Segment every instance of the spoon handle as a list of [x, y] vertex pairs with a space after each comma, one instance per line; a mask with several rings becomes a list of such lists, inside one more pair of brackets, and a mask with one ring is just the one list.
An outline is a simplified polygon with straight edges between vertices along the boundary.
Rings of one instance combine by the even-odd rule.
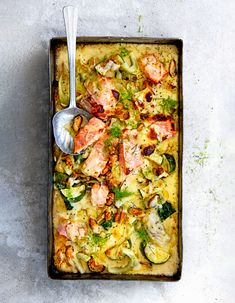
[[78, 13], [78, 9], [72, 6], [67, 6], [63, 8], [63, 13], [66, 30], [67, 37], [68, 53], [69, 64], [70, 84], [70, 101], [69, 108], [73, 108], [76, 107], [76, 85], [75, 76], [76, 60], [75, 62], [76, 54], [76, 41], [77, 25]]

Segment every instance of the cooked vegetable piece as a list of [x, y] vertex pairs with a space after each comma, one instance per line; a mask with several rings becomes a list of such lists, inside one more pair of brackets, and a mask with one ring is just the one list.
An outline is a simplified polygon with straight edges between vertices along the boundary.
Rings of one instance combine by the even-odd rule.
[[60, 77], [59, 80], [58, 85], [58, 89], [59, 99], [62, 106], [67, 106], [69, 102], [69, 79], [68, 74], [63, 73]]
[[169, 167], [168, 172], [169, 173], [171, 173], [175, 171], [176, 165], [175, 159], [172, 155], [168, 154], [164, 154], [164, 155], [166, 158], [168, 162]]
[[112, 218], [111, 220], [105, 221], [106, 222], [102, 223], [102, 227], [106, 230], [107, 230], [112, 227], [113, 222]]
[[109, 267], [107, 268], [108, 272], [116, 274], [121, 274], [129, 271], [138, 264], [138, 261], [135, 255], [132, 250], [126, 248], [122, 248], [122, 253], [129, 257], [129, 261], [127, 265], [123, 267]]
[[177, 211], [173, 208], [173, 207], [171, 203], [166, 201], [166, 202], [161, 205], [159, 205], [158, 212], [158, 214], [162, 222], [163, 221], [165, 220], [174, 213]]
[[69, 177], [68, 175], [63, 173], [55, 172], [54, 177], [54, 182], [57, 188], [60, 189], [66, 188], [68, 179]]
[[79, 132], [77, 131], [79, 130], [82, 123], [82, 119], [83, 120], [82, 116], [79, 116], [79, 115], [75, 117], [73, 123], [73, 129], [75, 132]]
[[155, 264], [160, 264], [164, 263], [169, 259], [170, 255], [170, 254], [161, 249], [160, 247], [152, 243], [147, 243], [145, 247], [144, 248], [144, 253], [147, 259], [151, 262]]
[[80, 185], [82, 186], [78, 186], [69, 188], [61, 189], [62, 194], [67, 198], [75, 198], [79, 197], [82, 193], [83, 192], [85, 191], [85, 185]]
[[91, 258], [87, 263], [90, 270], [90, 271], [95, 272], [100, 272], [104, 271], [105, 267], [104, 265], [100, 264], [97, 263], [94, 258]]
[[126, 57], [128, 56], [125, 56], [121, 57], [121, 61], [122, 61], [121, 65], [121, 69], [128, 73], [133, 74], [135, 74], [137, 70], [137, 62], [134, 54], [132, 53], [130, 53], [129, 57], [129, 61], [130, 63], [127, 62]]

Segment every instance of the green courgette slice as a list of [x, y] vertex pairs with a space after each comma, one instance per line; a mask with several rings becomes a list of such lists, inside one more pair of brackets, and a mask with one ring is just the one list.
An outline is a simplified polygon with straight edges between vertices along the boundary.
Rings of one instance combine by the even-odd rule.
[[153, 243], [147, 243], [145, 247], [144, 248], [144, 253], [147, 259], [152, 263], [156, 264], [160, 264], [164, 263], [169, 259], [170, 255], [170, 254], [161, 249], [161, 248]]

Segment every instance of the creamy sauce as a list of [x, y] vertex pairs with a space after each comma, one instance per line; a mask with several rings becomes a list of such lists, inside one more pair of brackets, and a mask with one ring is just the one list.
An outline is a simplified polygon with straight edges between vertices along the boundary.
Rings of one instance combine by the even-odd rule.
[[[119, 187], [120, 191], [129, 193], [123, 198], [116, 198], [113, 205], [102, 208], [92, 205], [91, 200], [91, 183], [82, 199], [78, 202], [72, 203], [73, 209], [67, 210], [63, 196], [55, 184], [53, 212], [55, 264], [59, 270], [70, 272], [90, 272], [86, 261], [77, 258], [77, 253], [84, 254], [95, 259], [96, 263], [101, 264], [105, 267], [104, 272], [108, 272], [110, 268], [118, 267], [122, 268], [128, 265], [129, 259], [125, 254], [114, 260], [107, 256], [107, 251], [114, 247], [124, 247], [133, 252], [136, 259], [136, 264], [124, 273], [131, 274], [146, 274], [170, 276], [177, 272], [179, 262], [178, 241], [178, 135], [178, 123], [177, 110], [171, 108], [169, 114], [169, 104], [164, 106], [161, 102], [166, 99], [178, 102], [178, 79], [177, 74], [173, 77], [168, 73], [160, 83], [151, 84], [151, 92], [154, 96], [154, 101], [145, 102], [145, 111], [154, 115], [162, 114], [166, 116], [170, 116], [176, 127], [176, 131], [171, 138], [165, 139], [161, 142], [149, 137], [149, 130], [154, 121], [146, 119], [125, 124], [126, 129], [136, 128], [134, 122], [143, 123], [142, 129], [139, 127], [136, 145], [140, 149], [142, 156], [150, 166], [146, 174], [142, 172], [142, 167], [133, 170], [125, 176]], [[84, 83], [81, 79], [84, 70], [83, 66], [88, 67], [93, 70], [100, 61], [120, 53], [123, 49], [134, 55], [137, 64], [142, 57], [153, 53], [168, 71], [170, 62], [174, 61], [178, 66], [178, 55], [176, 46], [166, 45], [123, 44], [90, 44], [77, 46], [77, 73], [80, 83]], [[169, 254], [169, 258], [164, 264], [152, 264], [141, 251], [140, 247], [143, 240], [139, 235], [137, 226], [139, 222], [148, 233], [144, 217], [140, 217], [129, 214], [131, 208], [142, 209], [145, 217], [154, 210], [146, 207], [146, 199], [141, 195], [140, 190], [144, 191], [147, 187], [148, 198], [153, 193], [159, 193], [162, 203], [166, 201], [170, 202], [175, 212], [158, 225], [163, 229], [167, 241], [160, 245], [152, 239], [148, 240], [158, 245]], [[112, 226], [97, 233], [92, 232], [89, 223], [89, 218], [93, 218], [100, 227], [99, 220], [106, 209], [117, 213], [121, 209], [127, 216], [126, 222], [113, 222]], [[74, 171], [78, 172], [83, 171], [84, 162], [71, 164], [66, 156], [60, 153], [56, 145], [54, 154], [56, 162], [55, 171], [72, 177]], [[68, 80], [68, 64], [66, 47], [62, 46], [56, 50], [56, 80], [60, 82], [61, 76]], [[58, 92], [58, 87], [55, 87], [55, 99], [56, 111], [61, 110], [65, 105], [69, 96], [65, 79], [60, 88], [64, 93]], [[170, 154], [175, 160], [176, 167], [173, 172], [169, 173], [169, 167], [165, 177], [159, 177], [152, 172], [167, 162], [164, 154]], [[156, 145], [155, 151], [164, 163], [160, 165], [155, 163], [148, 157], [143, 155], [143, 148], [152, 144]], [[72, 239], [59, 234], [58, 226], [65, 227], [72, 223], [76, 225], [76, 236]], [[87, 91], [83, 86], [79, 91], [77, 100], [82, 100], [86, 97]], [[135, 82], [143, 77], [143, 73], [139, 67], [136, 73], [136, 79], [130, 81]], [[120, 80], [120, 90], [115, 78], [115, 89], [121, 91], [123, 84]], [[74, 186], [81, 183], [84, 178], [74, 177], [78, 182]], [[84, 228], [85, 238], [78, 233]], [[72, 256], [68, 253], [71, 246]], [[97, 76], [92, 72], [91, 78]], [[100, 182], [99, 176], [97, 180], [93, 182]], [[142, 98], [135, 92], [140, 100]], [[126, 119], [120, 123], [126, 123]], [[153, 211], [157, 214], [157, 208]]]

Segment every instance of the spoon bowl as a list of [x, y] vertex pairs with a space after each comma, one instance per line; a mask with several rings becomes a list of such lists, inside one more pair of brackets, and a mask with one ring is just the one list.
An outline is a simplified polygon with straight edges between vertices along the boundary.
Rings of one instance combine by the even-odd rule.
[[74, 139], [70, 133], [68, 129], [68, 127], [71, 122], [77, 115], [85, 117], [89, 120], [92, 116], [87, 112], [81, 109], [74, 107], [70, 108], [68, 108], [60, 111], [55, 114], [53, 118], [52, 124], [53, 124], [54, 135], [56, 143], [64, 153], [69, 154], [73, 154], [74, 146]]

